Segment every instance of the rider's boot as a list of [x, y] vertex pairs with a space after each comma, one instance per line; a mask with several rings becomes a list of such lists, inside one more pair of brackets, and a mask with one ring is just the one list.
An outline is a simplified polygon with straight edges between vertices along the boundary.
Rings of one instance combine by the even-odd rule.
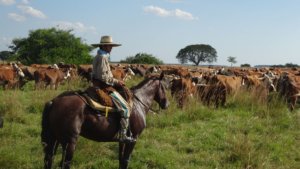
[[129, 124], [129, 120], [128, 118], [124, 118], [122, 117], [120, 121], [120, 125], [121, 127], [119, 133], [119, 142], [128, 143], [135, 142], [136, 140], [130, 136], [127, 136], [127, 132]]

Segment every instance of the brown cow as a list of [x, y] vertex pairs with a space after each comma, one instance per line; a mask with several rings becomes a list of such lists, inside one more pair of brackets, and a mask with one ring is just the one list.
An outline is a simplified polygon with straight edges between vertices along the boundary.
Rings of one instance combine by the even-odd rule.
[[77, 66], [74, 64], [66, 64], [62, 62], [61, 62], [57, 64], [58, 68], [64, 72], [67, 72], [69, 70], [70, 76], [71, 77], [67, 79], [71, 80], [79, 78], [78, 77], [78, 73]]
[[259, 77], [255, 75], [253, 75], [243, 76], [243, 84], [246, 90], [250, 91], [256, 98], [258, 101], [262, 102], [267, 101], [267, 98], [270, 92], [276, 91], [276, 89], [273, 83], [273, 80], [276, 78], [271, 78], [269, 75], [265, 74], [263, 76]]
[[48, 68], [52, 66], [48, 64], [31, 64], [30, 67], [37, 68], [35, 69], [40, 68]]
[[79, 65], [77, 71], [78, 75], [82, 77], [82, 78], [87, 80], [87, 82], [90, 82], [91, 81], [92, 73], [92, 65]]
[[179, 107], [181, 108], [185, 107], [184, 106], [187, 102], [190, 96], [193, 96], [196, 90], [195, 84], [192, 82], [191, 78], [181, 78], [179, 79], [174, 79], [171, 81], [171, 85], [170, 90], [171, 88], [171, 93], [172, 97], [174, 97], [177, 102]]
[[[59, 84], [64, 80], [65, 80], [70, 77], [70, 76], [69, 70], [66, 70], [66, 72], [61, 71], [63, 70], [48, 68], [46, 69], [39, 69], [34, 72], [35, 82], [35, 89], [39, 89], [43, 88], [46, 89], [50, 84], [50, 89], [57, 89]], [[43, 87], [42, 85], [45, 83], [45, 84]]]
[[132, 71], [133, 71], [135, 75], [138, 75], [144, 77], [146, 74], [146, 69], [143, 67], [139, 65], [135, 66], [137, 65], [131, 65], [130, 67]]
[[156, 66], [153, 66], [149, 67], [146, 71], [147, 76], [148, 74], [159, 73], [160, 72], [160, 68]]
[[174, 75], [180, 77], [189, 77], [191, 76], [188, 69], [180, 67], [178, 68], [172, 68], [165, 70], [163, 70], [164, 74], [169, 75]]
[[30, 66], [25, 66], [21, 67], [21, 68], [24, 74], [26, 79], [29, 80], [34, 80], [34, 73], [36, 70], [37, 69]]
[[13, 64], [12, 67], [1, 67], [0, 70], [0, 83], [3, 87], [5, 89], [13, 88], [17, 87], [21, 87], [25, 84], [22, 78], [24, 77], [24, 74], [22, 70], [15, 64]]
[[199, 98], [203, 101], [202, 102], [209, 106], [212, 100], [214, 102], [214, 106], [216, 107], [225, 105], [227, 97], [229, 94], [233, 94], [240, 90], [241, 86], [242, 86], [243, 80], [241, 77], [231, 76], [219, 75], [216, 75], [212, 76], [207, 76], [203, 78], [206, 78], [207, 83], [199, 86], [197, 87], [198, 91]]
[[126, 81], [132, 77], [130, 76], [134, 76], [136, 74], [130, 69], [132, 68], [127, 67], [129, 68], [116, 68], [116, 67], [113, 69], [112, 70], [113, 77], [119, 80]]
[[279, 93], [279, 95], [285, 99], [289, 105], [289, 108], [291, 111], [294, 110], [298, 99], [299, 96], [300, 98], [300, 76], [296, 76], [292, 74], [285, 73], [280, 76], [280, 77], [277, 84], [277, 89]]

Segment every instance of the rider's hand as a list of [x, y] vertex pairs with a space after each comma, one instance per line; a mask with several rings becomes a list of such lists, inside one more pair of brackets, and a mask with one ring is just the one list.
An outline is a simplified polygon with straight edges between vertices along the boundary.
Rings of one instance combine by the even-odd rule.
[[122, 86], [126, 86], [125, 85], [124, 81], [120, 80], [118, 81], [118, 85]]

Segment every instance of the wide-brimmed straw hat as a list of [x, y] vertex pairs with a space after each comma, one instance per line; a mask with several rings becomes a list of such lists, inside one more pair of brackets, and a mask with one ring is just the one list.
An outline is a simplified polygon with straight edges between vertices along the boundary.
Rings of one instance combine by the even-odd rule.
[[121, 44], [113, 43], [112, 37], [110, 36], [102, 36], [100, 42], [101, 43], [95, 44], [90, 44], [95, 47], [106, 45], [110, 45], [115, 47], [120, 46], [121, 46]]

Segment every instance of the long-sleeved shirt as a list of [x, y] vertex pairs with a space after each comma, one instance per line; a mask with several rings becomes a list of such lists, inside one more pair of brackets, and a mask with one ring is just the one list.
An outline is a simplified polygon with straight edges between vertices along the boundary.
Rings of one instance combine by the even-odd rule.
[[107, 52], [100, 49], [99, 49], [96, 56], [95, 57], [93, 61], [92, 77], [95, 79], [99, 80], [109, 85], [113, 85], [112, 86], [117, 83], [118, 83], [118, 80], [114, 78], [110, 68], [109, 61], [109, 56], [111, 56]]

